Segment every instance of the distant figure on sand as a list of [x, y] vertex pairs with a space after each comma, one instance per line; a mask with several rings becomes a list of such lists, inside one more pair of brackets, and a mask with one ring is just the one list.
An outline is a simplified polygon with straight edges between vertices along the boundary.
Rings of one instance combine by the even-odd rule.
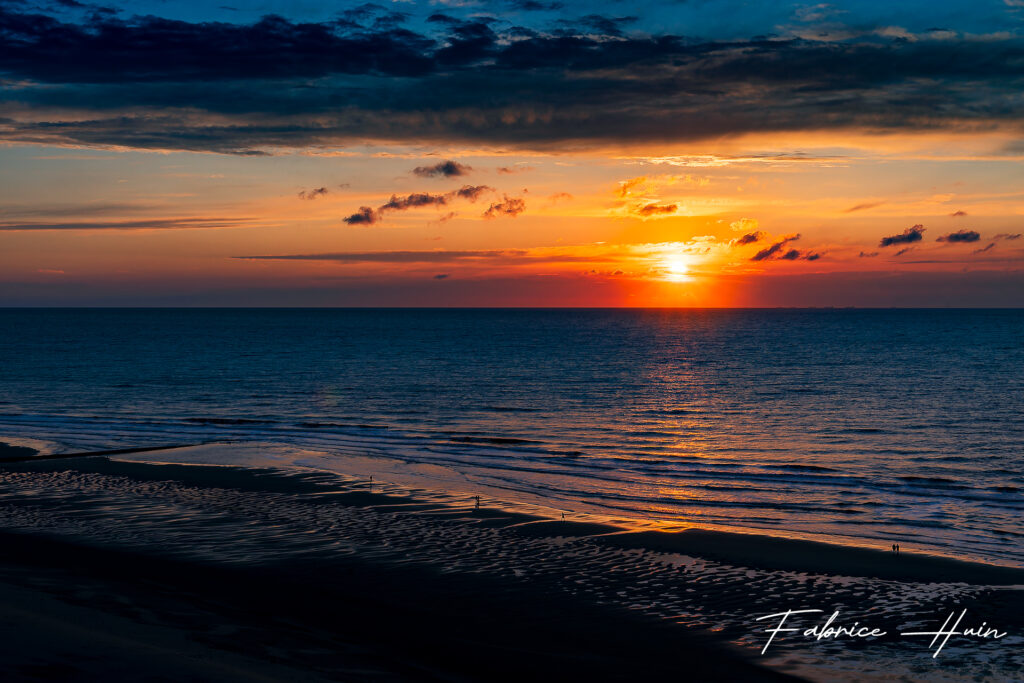
[[476, 501], [475, 505], [475, 509], [480, 509], [480, 500], [481, 500], [479, 495], [475, 496], [474, 497], [475, 501]]
[[897, 547], [896, 544], [892, 544], [891, 546], [891, 550], [893, 553], [897, 553], [896, 552]]
[[895, 546], [895, 551], [897, 555], [900, 553], [900, 546], [901, 545], [897, 544]]

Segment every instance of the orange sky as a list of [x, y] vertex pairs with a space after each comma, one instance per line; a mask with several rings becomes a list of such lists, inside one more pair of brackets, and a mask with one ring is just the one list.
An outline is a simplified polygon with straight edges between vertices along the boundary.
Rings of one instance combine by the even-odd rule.
[[[1021, 159], [996, 155], [1004, 141], [997, 136], [873, 138], [851, 134], [847, 136], [773, 136], [671, 149], [592, 149], [569, 153], [374, 144], [355, 149], [290, 151], [255, 159], [203, 153], [104, 150], [12, 145], [0, 148], [4, 229], [0, 234], [4, 303], [52, 305], [463, 305], [710, 306], [885, 305], [886, 292], [900, 291], [890, 305], [985, 305], [976, 299], [997, 282], [991, 305], [1009, 305], [999, 290], [1013, 289], [1024, 259], [1024, 240], [1015, 238], [1024, 223]], [[415, 194], [449, 197], [444, 203], [382, 211], [374, 224], [347, 224], [345, 216]], [[913, 226], [923, 226], [919, 241], [880, 248], [881, 238], [901, 234]], [[460, 176], [414, 173], [447, 160], [461, 163]], [[974, 241], [936, 241], [955, 232], [978, 233]], [[483, 187], [475, 200], [451, 194], [464, 186]], [[512, 212], [487, 209], [521, 199]], [[762, 261], [754, 258], [780, 245]]]

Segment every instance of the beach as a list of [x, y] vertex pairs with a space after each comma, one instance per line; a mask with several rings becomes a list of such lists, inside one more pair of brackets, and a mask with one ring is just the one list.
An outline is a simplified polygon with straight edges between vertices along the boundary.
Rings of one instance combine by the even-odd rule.
[[[4, 665], [7, 680], [100, 680], [106, 677], [211, 680], [647, 680], [685, 675], [701, 680], [881, 680], [895, 662], [929, 680], [1011, 676], [1018, 661], [1024, 569], [921, 555], [696, 529], [671, 532], [627, 529], [588, 516], [546, 517], [496, 500], [444, 495], [354, 474], [166, 462], [206, 460], [233, 449], [259, 446], [213, 445], [129, 454], [7, 462], [0, 473], [0, 525], [3, 529]], [[780, 641], [762, 657], [765, 634], [756, 616], [811, 606], [889, 624], [927, 622], [952, 603], [1011, 632], [1010, 640], [983, 643], [951, 642], [937, 661], [926, 646], [890, 637], [864, 643]]]

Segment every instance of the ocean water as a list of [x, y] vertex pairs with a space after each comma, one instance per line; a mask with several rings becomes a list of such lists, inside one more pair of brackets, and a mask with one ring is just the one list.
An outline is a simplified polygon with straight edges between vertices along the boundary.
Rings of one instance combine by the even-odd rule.
[[378, 461], [385, 471], [406, 471], [435, 485], [637, 521], [699, 525], [886, 548], [894, 541], [915, 550], [1024, 567], [1024, 310], [195, 310], [0, 310], [0, 442], [31, 443], [51, 452], [212, 441], [242, 441], [286, 445], [299, 455], [287, 464], [351, 473], [351, 462]]

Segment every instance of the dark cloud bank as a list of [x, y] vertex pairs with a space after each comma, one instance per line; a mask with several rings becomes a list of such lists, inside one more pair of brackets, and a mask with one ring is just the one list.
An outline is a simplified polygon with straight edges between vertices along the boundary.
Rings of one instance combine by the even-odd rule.
[[995, 125], [1020, 127], [1020, 93], [1024, 85], [1024, 40], [1015, 37], [897, 40], [868, 33], [836, 41], [758, 38], [718, 43], [684, 36], [630, 34], [631, 18], [591, 16], [540, 30], [513, 26], [485, 16], [467, 21], [437, 13], [420, 33], [404, 27], [402, 14], [364, 8], [330, 22], [295, 22], [271, 15], [251, 25], [216, 22], [187, 22], [95, 12], [78, 24], [18, 5], [0, 5], [0, 76], [19, 86], [6, 89], [0, 109], [0, 139], [27, 142], [258, 154], [277, 148], [343, 144], [357, 140], [446, 140], [542, 147], [572, 143], [683, 141], [747, 132], [860, 127], [876, 130], [971, 128]]

